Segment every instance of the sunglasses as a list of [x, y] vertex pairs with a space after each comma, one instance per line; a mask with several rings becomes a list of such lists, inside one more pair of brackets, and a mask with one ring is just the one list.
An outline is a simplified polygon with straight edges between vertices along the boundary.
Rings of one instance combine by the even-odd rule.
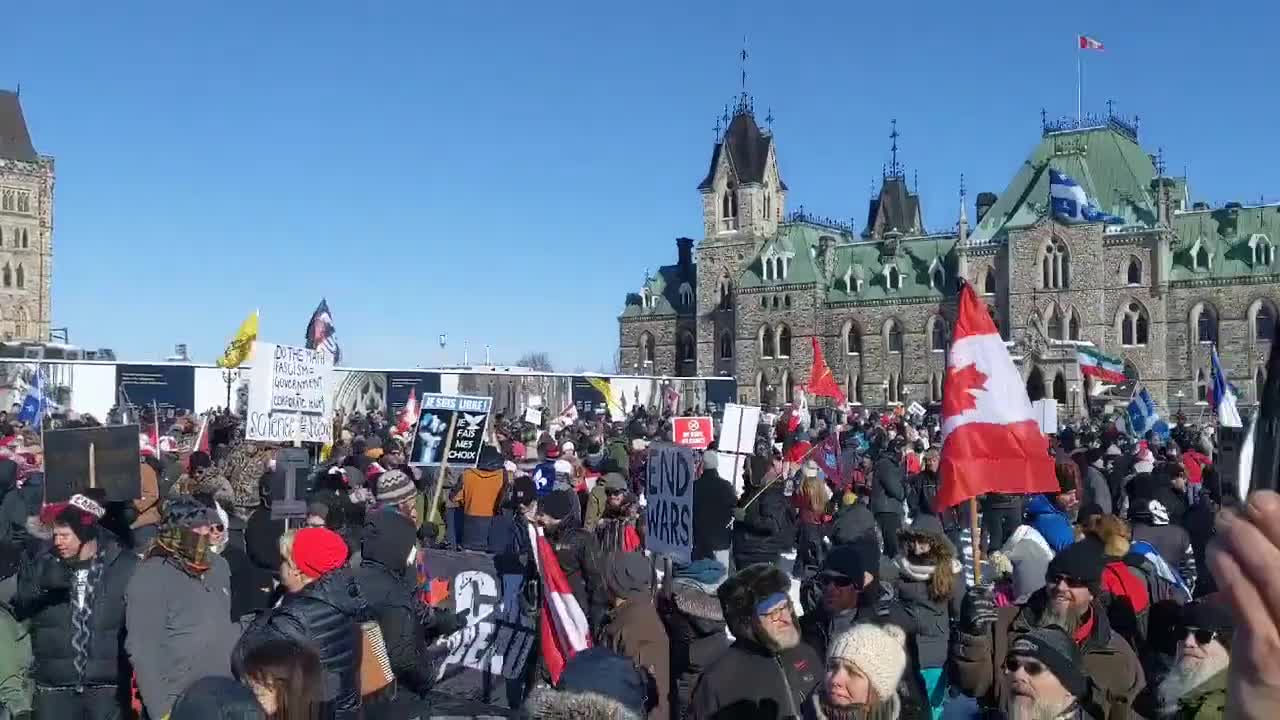
[[1191, 626], [1187, 626], [1182, 629], [1180, 636], [1185, 639], [1188, 635], [1193, 635], [1197, 644], [1201, 646], [1207, 645], [1215, 639], [1218, 633], [1215, 631]]
[[1075, 589], [1079, 589], [1088, 587], [1088, 583], [1083, 580], [1063, 574], [1060, 574], [1049, 577], [1047, 583], [1050, 587], [1064, 582], [1068, 587]]
[[1034, 677], [1039, 675], [1047, 669], [1041, 662], [1033, 660], [1020, 660], [1014, 657], [1009, 657], [1004, 664], [1005, 670], [1010, 673], [1016, 673], [1020, 668], [1025, 670], [1028, 676]]

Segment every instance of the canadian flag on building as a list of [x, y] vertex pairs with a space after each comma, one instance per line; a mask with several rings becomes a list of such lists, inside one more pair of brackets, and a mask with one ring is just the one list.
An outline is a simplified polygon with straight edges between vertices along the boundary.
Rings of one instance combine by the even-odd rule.
[[1104, 50], [1104, 46], [1102, 42], [1086, 35], [1078, 35], [1078, 43], [1079, 49], [1086, 50], [1095, 50], [1102, 51]]
[[1057, 491], [1058, 485], [1047, 441], [1033, 417], [1033, 410], [1020, 376], [986, 308], [967, 283], [960, 290], [958, 317], [947, 363], [942, 402], [942, 446], [939, 471], [940, 479], [937, 507], [949, 507], [986, 493], [1030, 494]]
[[588, 622], [568, 583], [567, 578], [556, 557], [554, 550], [541, 529], [528, 526], [531, 543], [536, 548], [535, 561], [542, 581], [543, 599], [540, 615], [540, 641], [543, 657], [554, 684], [558, 682], [567, 661], [577, 653], [591, 647], [590, 632]]

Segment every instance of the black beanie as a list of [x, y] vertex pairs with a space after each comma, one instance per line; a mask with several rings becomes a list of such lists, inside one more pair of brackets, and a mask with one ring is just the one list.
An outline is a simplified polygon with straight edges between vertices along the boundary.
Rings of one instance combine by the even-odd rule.
[[1055, 556], [1048, 565], [1046, 580], [1051, 580], [1060, 574], [1085, 582], [1097, 595], [1105, 561], [1102, 543], [1093, 537], [1087, 537], [1066, 547]]
[[1057, 626], [1051, 625], [1041, 628], [1036, 628], [1016, 638], [1010, 646], [1007, 655], [1031, 658], [1044, 664], [1056, 677], [1062, 685], [1078, 699], [1083, 698], [1088, 694], [1089, 688], [1088, 679], [1081, 670], [1082, 660], [1075, 644], [1065, 631]]
[[577, 500], [575, 493], [569, 490], [555, 490], [544, 497], [540, 502], [540, 511], [557, 520], [563, 520], [572, 513], [573, 505]]
[[1229, 610], [1215, 603], [1200, 599], [1187, 604], [1181, 609], [1180, 620], [1183, 632], [1188, 627], [1198, 628], [1212, 631], [1217, 633], [1219, 642], [1229, 649], [1234, 628], [1234, 621]]

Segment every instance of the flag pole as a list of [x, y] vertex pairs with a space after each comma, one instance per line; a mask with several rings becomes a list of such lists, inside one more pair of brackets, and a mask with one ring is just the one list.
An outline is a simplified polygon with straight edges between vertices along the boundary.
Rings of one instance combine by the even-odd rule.
[[1081, 42], [1079, 38], [1083, 36], [1078, 35], [1076, 44], [1077, 48], [1077, 80], [1076, 84], [1077, 98], [1077, 111], [1076, 115], [1078, 126], [1082, 121], [1082, 53], [1080, 48]]
[[981, 560], [982, 556], [981, 541], [981, 532], [979, 518], [978, 500], [976, 496], [969, 500], [971, 539], [973, 563], [973, 572], [974, 586], [981, 585]]

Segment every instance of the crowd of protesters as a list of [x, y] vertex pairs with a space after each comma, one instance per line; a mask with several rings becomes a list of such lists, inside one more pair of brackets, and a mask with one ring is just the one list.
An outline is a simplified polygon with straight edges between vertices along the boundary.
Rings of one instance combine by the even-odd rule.
[[[703, 452], [693, 489], [692, 558], [658, 577], [646, 553], [643, 492], [650, 445], [670, 439], [670, 421], [639, 410], [620, 423], [578, 419], [550, 429], [496, 416], [477, 465], [443, 477], [406, 464], [407, 438], [379, 413], [341, 418], [335, 443], [318, 456], [302, 517], [290, 527], [272, 512], [276, 447], [242, 440], [233, 416], [179, 417], [158, 442], [141, 444], [141, 498], [121, 504], [90, 488], [57, 503], [44, 503], [38, 435], [0, 419], [0, 706], [9, 718], [200, 720], [230, 718], [429, 718], [437, 658], [431, 646], [466, 622], [460, 615], [427, 604], [416, 568], [428, 550], [443, 547], [493, 554], [506, 609], [527, 601], [526, 586], [539, 578], [528, 528], [544, 532], [594, 638], [594, 647], [573, 656], [553, 684], [542, 663], [531, 663], [530, 695], [515, 712], [539, 718], [830, 718], [937, 720], [960, 709], [1005, 720], [1213, 720], [1227, 716], [1229, 690], [1240, 717], [1280, 717], [1279, 682], [1259, 659], [1280, 650], [1277, 591], [1258, 572], [1259, 559], [1280, 559], [1280, 508], [1272, 495], [1244, 506], [1217, 466], [1213, 429], [1177, 424], [1169, 437], [1132, 438], [1111, 422], [1074, 422], [1051, 438], [1057, 492], [1031, 496], [987, 495], [971, 508], [937, 506], [940, 435], [936, 419], [891, 413], [840, 417], [783, 409], [762, 425], [738, 487], [722, 474], [722, 454]], [[970, 525], [977, 525], [988, 576], [973, 584]], [[438, 507], [430, 507], [436, 481], [443, 486]], [[834, 462], [814, 457], [836, 446]], [[1231, 554], [1213, 552], [1215, 535]]]

